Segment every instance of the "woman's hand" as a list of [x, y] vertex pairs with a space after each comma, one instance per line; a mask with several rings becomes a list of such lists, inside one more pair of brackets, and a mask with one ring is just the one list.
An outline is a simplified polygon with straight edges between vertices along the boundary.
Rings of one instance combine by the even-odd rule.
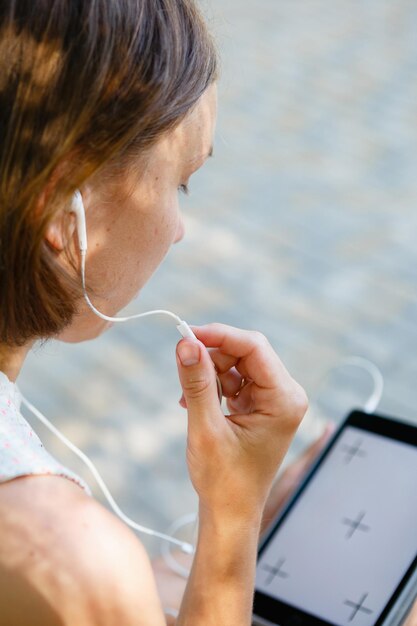
[[[333, 430], [333, 427], [327, 427], [322, 436], [303, 452], [301, 456], [292, 463], [275, 482], [268, 497], [264, 511], [261, 528], [261, 533], [266, 532], [270, 523], [280, 511], [294, 491], [299, 485], [326, 444]], [[158, 590], [163, 606], [178, 610], [180, 606], [186, 585], [186, 579], [170, 569], [164, 559], [160, 557], [152, 562]], [[175, 551], [175, 558], [186, 568], [191, 569], [192, 557], [184, 554], [180, 551]], [[167, 617], [167, 624], [175, 624], [175, 619]], [[417, 624], [410, 624], [406, 626], [417, 626]]]
[[[192, 328], [199, 341], [187, 339], [180, 341], [177, 347], [177, 359], [179, 375], [188, 412], [187, 461], [191, 479], [200, 501], [200, 517], [206, 513], [223, 522], [233, 519], [259, 524], [273, 478], [307, 409], [307, 399], [304, 391], [291, 377], [265, 337], [257, 332], [240, 330], [220, 323]], [[213, 362], [220, 378], [230, 415], [223, 415], [217, 396], [216, 375]]]

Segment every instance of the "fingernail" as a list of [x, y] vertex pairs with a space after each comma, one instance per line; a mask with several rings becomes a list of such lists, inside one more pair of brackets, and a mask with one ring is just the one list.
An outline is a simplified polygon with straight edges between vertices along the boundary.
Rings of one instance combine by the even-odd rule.
[[200, 359], [200, 347], [198, 343], [194, 341], [183, 341], [178, 344], [177, 351], [180, 360], [183, 366], [190, 366], [198, 364]]

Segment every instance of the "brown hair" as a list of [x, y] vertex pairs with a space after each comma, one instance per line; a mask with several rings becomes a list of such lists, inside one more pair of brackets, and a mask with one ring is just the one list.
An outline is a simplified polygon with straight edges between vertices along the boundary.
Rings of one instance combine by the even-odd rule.
[[[0, 343], [18, 347], [31, 339], [51, 336], [62, 330], [71, 320], [76, 310], [79, 292], [59, 267], [54, 254], [44, 242], [45, 230], [54, 214], [68, 204], [74, 190], [106, 164], [146, 150], [165, 132], [176, 126], [198, 100], [216, 75], [216, 55], [214, 46], [201, 16], [192, 0], [4, 0], [0, 6]], [[49, 196], [44, 193], [57, 171], [61, 172]], [[40, 197], [47, 198], [39, 211]]]

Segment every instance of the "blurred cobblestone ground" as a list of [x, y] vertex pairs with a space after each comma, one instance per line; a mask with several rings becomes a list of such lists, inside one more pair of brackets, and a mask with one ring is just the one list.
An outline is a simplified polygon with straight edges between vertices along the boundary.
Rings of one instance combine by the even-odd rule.
[[[206, 9], [223, 57], [219, 119], [215, 156], [191, 184], [192, 196], [184, 202], [187, 231], [185, 240], [174, 249], [130, 311], [167, 307], [192, 323], [218, 321], [263, 331], [314, 401], [324, 372], [351, 354], [369, 358], [382, 369], [386, 384], [380, 411], [416, 420], [417, 330], [417, 175], [417, 6], [410, 0], [338, 0], [209, 0]], [[177, 403], [180, 396], [174, 354], [178, 334], [169, 320], [155, 318], [115, 327], [95, 342], [76, 346], [49, 344], [32, 355], [21, 377], [20, 387], [57, 425], [94, 459], [122, 508], [140, 522], [165, 530], [172, 519], [195, 508], [196, 500], [188, 480], [184, 458], [186, 415]], [[320, 391], [320, 419], [316, 401], [291, 450], [292, 454], [314, 436], [326, 417], [337, 420], [351, 407], [360, 403], [370, 386], [365, 373], [346, 368], [338, 371]], [[48, 449], [92, 483], [87, 471], [50, 436], [36, 426]], [[156, 551], [156, 543], [148, 542], [149, 550]]]

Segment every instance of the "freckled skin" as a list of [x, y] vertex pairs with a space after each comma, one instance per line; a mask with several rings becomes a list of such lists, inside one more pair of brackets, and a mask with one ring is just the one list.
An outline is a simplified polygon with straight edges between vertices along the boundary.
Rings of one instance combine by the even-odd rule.
[[[135, 297], [161, 263], [172, 244], [181, 240], [184, 235], [184, 226], [179, 207], [178, 186], [187, 184], [190, 177], [204, 162], [209, 154], [212, 145], [216, 118], [217, 100], [216, 86], [212, 85], [207, 89], [194, 109], [175, 129], [161, 138], [151, 150], [146, 163], [133, 167], [117, 180], [104, 176], [81, 189], [86, 210], [88, 245], [86, 260], [86, 278], [90, 297], [97, 308], [107, 315], [114, 316]], [[82, 300], [78, 314], [59, 338], [64, 341], [75, 342], [94, 338], [110, 325], [94, 315]], [[57, 224], [51, 226], [51, 233], [56, 232]]]

